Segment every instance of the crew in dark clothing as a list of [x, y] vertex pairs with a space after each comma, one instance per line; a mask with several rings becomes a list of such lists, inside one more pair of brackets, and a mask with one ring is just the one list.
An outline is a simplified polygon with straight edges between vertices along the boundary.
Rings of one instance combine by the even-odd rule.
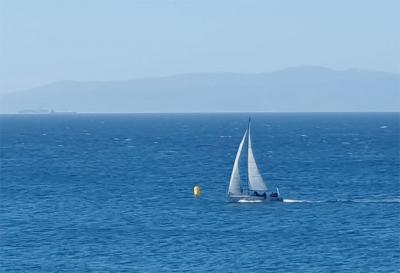
[[256, 191], [255, 192], [254, 190], [253, 195], [256, 196], [267, 198], [267, 196], [266, 192], [265, 192], [261, 194]]

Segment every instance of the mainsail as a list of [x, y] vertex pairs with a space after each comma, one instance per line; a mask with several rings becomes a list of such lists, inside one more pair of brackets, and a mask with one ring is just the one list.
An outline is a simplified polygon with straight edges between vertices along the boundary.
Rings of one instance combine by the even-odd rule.
[[240, 158], [242, 151], [243, 145], [247, 135], [247, 129], [243, 137], [238, 149], [231, 175], [228, 191], [228, 194], [241, 194], [242, 192], [242, 188], [240, 184], [239, 164]]
[[250, 125], [249, 123], [248, 134], [248, 188], [250, 191], [265, 192], [267, 191], [267, 188], [259, 171], [253, 154], [251, 142], [250, 129]]

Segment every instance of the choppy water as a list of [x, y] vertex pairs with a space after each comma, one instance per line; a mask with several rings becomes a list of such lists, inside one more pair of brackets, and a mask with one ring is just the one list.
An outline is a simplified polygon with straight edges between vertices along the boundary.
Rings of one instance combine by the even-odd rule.
[[[248, 115], [242, 114], [169, 115], [93, 115], [1, 116], [0, 271], [5, 272], [286, 272], [400, 272], [400, 154], [400, 114], [254, 114], [252, 130], [253, 148], [260, 170], [269, 186], [279, 185], [285, 203], [231, 204], [225, 201], [227, 183], [238, 144], [245, 129]], [[199, 200], [192, 197], [192, 187], [199, 182], [204, 194]]]

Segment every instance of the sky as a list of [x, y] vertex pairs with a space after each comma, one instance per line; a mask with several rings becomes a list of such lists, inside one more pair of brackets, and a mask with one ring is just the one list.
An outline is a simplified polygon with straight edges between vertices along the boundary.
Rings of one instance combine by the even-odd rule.
[[293, 66], [314, 65], [338, 69], [360, 68], [400, 73], [400, 1], [394, 0], [331, 0], [144, 0], [139, 1], [131, 0], [75, 0], [0, 0], [0, 93], [26, 89], [57, 81], [68, 80], [93, 81], [123, 80], [144, 77], [153, 77], [196, 72], [226, 72], [253, 73], [268, 72]]

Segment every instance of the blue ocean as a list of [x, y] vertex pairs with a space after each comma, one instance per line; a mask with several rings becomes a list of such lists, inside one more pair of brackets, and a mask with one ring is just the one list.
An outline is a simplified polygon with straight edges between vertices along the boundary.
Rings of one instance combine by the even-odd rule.
[[[253, 151], [261, 173], [270, 190], [278, 186], [285, 202], [263, 203], [227, 203], [226, 196], [228, 183], [237, 149], [247, 125], [249, 114], [148, 114], [0, 115], [1, 139], [0, 206], [0, 272], [400, 272], [400, 113], [259, 113], [251, 114]], [[193, 198], [194, 185], [200, 185], [202, 192], [201, 198]], [[244, 168], [242, 178], [246, 180]]]

